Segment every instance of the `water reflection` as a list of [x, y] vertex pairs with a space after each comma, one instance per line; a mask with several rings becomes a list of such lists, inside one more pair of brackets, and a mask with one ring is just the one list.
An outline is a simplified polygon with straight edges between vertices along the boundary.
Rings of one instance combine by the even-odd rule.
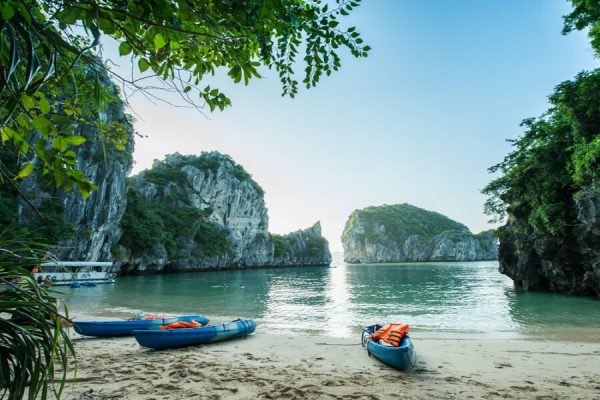
[[145, 276], [130, 276], [118, 278], [115, 284], [73, 289], [64, 289], [71, 295], [65, 296], [65, 302], [75, 311], [83, 314], [98, 313], [115, 316], [127, 316], [139, 310], [162, 313], [202, 313], [224, 320], [264, 314], [266, 310], [269, 274], [268, 270], [257, 270], [253, 271], [222, 271]]
[[262, 329], [279, 331], [283, 333], [308, 332], [345, 336], [353, 335], [359, 327], [376, 322], [407, 321], [413, 330], [433, 332], [444, 331], [486, 332], [504, 336], [531, 332], [543, 334], [573, 328], [583, 329], [596, 328], [600, 331], [600, 302], [594, 299], [563, 296], [545, 293], [515, 292], [510, 279], [498, 273], [496, 262], [348, 265], [338, 262], [331, 268], [279, 268], [118, 278], [115, 284], [64, 290], [72, 293], [66, 300], [75, 313], [127, 316], [139, 310], [169, 313], [203, 313], [215, 320], [229, 320], [241, 317], [257, 319]]
[[359, 265], [347, 265], [349, 291], [353, 308], [358, 318], [370, 322], [394, 320], [406, 321], [418, 328], [433, 330], [442, 329], [446, 330], [497, 331], [510, 330], [514, 328], [509, 314], [506, 300], [502, 296], [504, 287], [510, 282], [496, 272], [495, 263], [421, 263], [415, 264]]
[[320, 332], [327, 327], [327, 318], [326, 309], [328, 305], [328, 299], [326, 294], [327, 279], [329, 268], [294, 268], [289, 270], [281, 269], [279, 274], [270, 281], [267, 297], [267, 308], [262, 320], [268, 329], [275, 329], [284, 333], [300, 329]]
[[504, 291], [509, 304], [509, 308], [511, 317], [519, 327], [520, 330], [531, 334], [552, 337], [562, 337], [566, 334], [570, 334], [594, 329], [596, 333], [592, 339], [600, 340], [600, 301], [590, 297], [579, 297], [543, 292], [530, 292], [512, 289]]
[[326, 294], [328, 301], [326, 312], [326, 318], [330, 326], [327, 333], [331, 336], [350, 336], [353, 331], [353, 325], [357, 325], [357, 321], [352, 314], [352, 309], [350, 299], [349, 290], [347, 282], [347, 274], [345, 266], [336, 266], [329, 269], [329, 273]]

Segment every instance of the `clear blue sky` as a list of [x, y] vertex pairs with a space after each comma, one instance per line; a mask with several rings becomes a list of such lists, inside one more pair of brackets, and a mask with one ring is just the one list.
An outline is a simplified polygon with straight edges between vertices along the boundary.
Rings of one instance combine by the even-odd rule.
[[130, 102], [138, 117], [135, 129], [150, 137], [137, 140], [134, 156], [136, 173], [169, 153], [197, 154], [203, 151], [217, 150], [230, 155], [247, 169], [265, 190], [271, 232], [284, 233], [306, 227], [319, 220], [333, 251], [341, 250], [340, 236], [346, 219], [353, 210], [371, 205], [407, 203], [439, 212], [466, 224], [475, 232], [492, 227], [483, 213], [484, 196], [478, 191], [492, 178], [485, 169], [501, 160], [510, 149], [505, 139], [520, 135], [519, 123], [523, 118], [540, 115], [547, 107], [547, 97], [558, 83], [597, 65], [585, 34], [561, 35], [562, 18], [571, 8], [564, 0], [366, 0], [349, 19], [349, 25], [356, 25], [373, 49], [369, 58], [357, 60], [344, 52], [342, 71], [326, 79], [315, 89], [304, 91], [294, 100], [281, 97], [278, 81], [272, 73], [246, 87], [217, 81], [234, 102], [232, 108], [206, 117], [194, 111], [151, 104], [139, 95]]

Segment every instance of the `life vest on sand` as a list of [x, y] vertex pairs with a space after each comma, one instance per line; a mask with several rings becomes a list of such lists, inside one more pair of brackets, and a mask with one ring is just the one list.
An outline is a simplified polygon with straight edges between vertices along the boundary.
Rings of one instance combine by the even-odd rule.
[[164, 325], [161, 325], [160, 328], [166, 330], [170, 329], [191, 328], [195, 328], [200, 327], [203, 325], [198, 322], [194, 320], [190, 321], [192, 322], [179, 321]]
[[375, 333], [371, 335], [371, 339], [376, 341], [381, 340], [390, 344], [395, 347], [399, 347], [405, 334], [407, 334], [409, 330], [409, 325], [405, 323], [400, 324], [394, 323], [390, 323], [378, 329]]

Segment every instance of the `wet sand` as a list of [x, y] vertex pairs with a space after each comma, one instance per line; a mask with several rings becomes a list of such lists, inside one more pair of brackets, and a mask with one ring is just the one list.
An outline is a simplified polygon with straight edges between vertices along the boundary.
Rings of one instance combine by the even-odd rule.
[[572, 341], [533, 339], [488, 339], [471, 334], [468, 339], [420, 336], [417, 331], [411, 335], [417, 351], [417, 364], [411, 371], [400, 372], [368, 357], [358, 338], [336, 338], [324, 336], [279, 336], [262, 332], [259, 327], [256, 333], [244, 339], [172, 350], [154, 351], [141, 348], [133, 337], [98, 339], [73, 335], [78, 363], [76, 378], [71, 374], [63, 398], [82, 400], [123, 399], [413, 399], [600, 399], [600, 341]]

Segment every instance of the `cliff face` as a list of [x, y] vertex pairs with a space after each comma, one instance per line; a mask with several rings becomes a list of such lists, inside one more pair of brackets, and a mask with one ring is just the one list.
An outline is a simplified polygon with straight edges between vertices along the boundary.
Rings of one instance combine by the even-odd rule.
[[274, 265], [285, 265], [289, 266], [294, 265], [298, 266], [309, 265], [329, 265], [332, 259], [327, 242], [322, 236], [320, 223], [318, 222], [311, 227], [284, 235], [269, 235], [274, 247], [273, 257], [269, 264]]
[[[112, 261], [111, 249], [118, 241], [121, 235], [119, 223], [126, 206], [126, 180], [132, 164], [133, 138], [133, 129], [124, 112], [122, 103], [113, 84], [105, 76], [102, 83], [114, 91], [114, 99], [99, 117], [108, 125], [115, 121], [124, 125], [127, 133], [126, 150], [118, 151], [110, 144], [102, 142], [98, 130], [94, 128], [77, 128], [75, 134], [85, 137], [87, 141], [77, 148], [76, 154], [78, 169], [99, 187], [85, 200], [77, 190], [66, 192], [45, 184], [39, 176], [32, 174], [22, 185], [22, 189], [37, 207], [47, 198], [59, 203], [66, 223], [72, 225], [73, 232], [68, 239], [62, 241], [52, 251], [59, 259], [85, 261]], [[20, 202], [19, 213], [19, 221], [30, 221], [38, 217], [27, 204]]]
[[[174, 154], [167, 157], [164, 162], [156, 162], [151, 170], [145, 171], [130, 179], [129, 206], [121, 224], [125, 232], [121, 244], [119, 263], [123, 273], [144, 273], [252, 266], [327, 265], [331, 262], [327, 242], [321, 237], [319, 224], [306, 230], [279, 237], [268, 233], [268, 216], [263, 197], [263, 191], [244, 169], [229, 157], [213, 151], [197, 157]], [[307, 252], [307, 245], [313, 237], [322, 240]], [[276, 256], [276, 241], [279, 246]]]
[[354, 211], [348, 219], [342, 237], [345, 261], [351, 263], [370, 263], [424, 261], [458, 261], [491, 260], [497, 259], [497, 240], [490, 231], [475, 235], [471, 234], [467, 227], [442, 215], [406, 204], [388, 206], [374, 207]]
[[500, 242], [499, 251], [500, 272], [512, 278], [517, 285], [529, 290], [547, 290], [572, 294], [600, 296], [600, 191], [589, 188], [581, 192], [576, 198], [575, 203], [579, 225], [573, 227], [567, 240], [558, 240], [551, 237], [534, 233], [527, 220], [510, 214], [507, 224], [499, 229]]

